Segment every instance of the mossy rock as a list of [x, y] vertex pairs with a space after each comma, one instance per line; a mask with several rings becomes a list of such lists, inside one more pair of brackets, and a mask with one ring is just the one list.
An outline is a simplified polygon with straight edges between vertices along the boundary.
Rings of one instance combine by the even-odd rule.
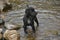
[[54, 35], [58, 35], [58, 31], [56, 30], [48, 30], [45, 35], [49, 35], [50, 34]]
[[58, 31], [55, 30], [53, 31], [52, 32], [53, 35], [58, 35]]

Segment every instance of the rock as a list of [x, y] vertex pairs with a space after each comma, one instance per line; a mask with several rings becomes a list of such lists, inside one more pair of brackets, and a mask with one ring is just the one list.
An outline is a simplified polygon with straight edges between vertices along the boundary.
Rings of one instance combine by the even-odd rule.
[[9, 11], [7, 10], [12, 10], [12, 4], [4, 3], [6, 5], [4, 6], [2, 11], [5, 12]]
[[2, 11], [4, 4], [3, 3], [5, 2], [1, 1], [0, 2], [0, 11]]
[[2, 38], [2, 34], [0, 32], [0, 40]]
[[1, 35], [2, 29], [0, 27], [0, 40], [2, 37], [2, 33]]
[[45, 32], [45, 36], [50, 36], [57, 35], [55, 36], [59, 35], [59, 34], [57, 30], [50, 30]]
[[6, 23], [5, 26], [8, 30], [9, 29], [17, 30], [22, 27], [19, 26], [21, 25], [12, 24]]
[[0, 28], [0, 34], [2, 32], [2, 28]]
[[20, 34], [15, 30], [6, 30], [6, 32], [4, 34], [4, 38], [8, 40], [20, 40]]

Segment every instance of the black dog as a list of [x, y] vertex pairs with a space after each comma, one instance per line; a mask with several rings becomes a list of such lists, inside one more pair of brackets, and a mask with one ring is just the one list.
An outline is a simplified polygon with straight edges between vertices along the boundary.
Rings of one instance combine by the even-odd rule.
[[[35, 33], [34, 20], [37, 24], [38, 27], [39, 25], [36, 15], [37, 15], [37, 13], [33, 7], [29, 7], [25, 10], [25, 14], [23, 18], [24, 26], [23, 26], [24, 28], [24, 32], [27, 33], [26, 29], [27, 31], [27, 26], [31, 26], [34, 33]], [[30, 22], [28, 22], [29, 19]]]

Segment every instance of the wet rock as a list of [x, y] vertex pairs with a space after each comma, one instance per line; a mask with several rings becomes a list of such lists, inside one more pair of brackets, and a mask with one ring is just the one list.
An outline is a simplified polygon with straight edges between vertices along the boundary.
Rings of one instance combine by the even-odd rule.
[[6, 32], [4, 34], [4, 38], [8, 40], [20, 40], [20, 34], [15, 30], [6, 30]]
[[20, 25], [12, 24], [6, 23], [5, 26], [7, 29], [12, 29], [17, 30], [21, 28], [21, 26]]

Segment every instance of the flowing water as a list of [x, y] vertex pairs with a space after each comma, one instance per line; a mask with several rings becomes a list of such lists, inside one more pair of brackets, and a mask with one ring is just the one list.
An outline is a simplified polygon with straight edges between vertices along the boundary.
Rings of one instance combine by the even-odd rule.
[[[52, 6], [54, 5], [51, 6], [51, 4], [40, 3], [36, 2], [38, 3], [33, 3], [35, 4], [32, 3], [29, 5], [35, 8], [38, 13], [37, 17], [39, 22], [39, 26], [36, 31], [36, 35], [35, 33], [36, 37], [34, 37], [30, 35], [27, 37], [25, 36], [23, 28], [23, 21], [22, 20], [24, 19], [22, 19], [25, 13], [24, 11], [25, 11], [24, 5], [23, 4], [23, 8], [18, 10], [7, 12], [5, 12], [7, 13], [3, 15], [5, 15], [5, 19], [3, 19], [7, 22], [5, 23], [13, 23], [17, 25], [17, 24], [20, 25], [21, 25], [21, 29], [20, 29], [17, 31], [21, 34], [20, 35], [21, 40], [60, 40], [60, 11], [59, 13], [60, 9], [60, 6], [55, 6], [57, 5]], [[31, 1], [32, 1], [33, 0], [31, 0]], [[29, 36], [30, 36], [30, 37], [29, 38]]]

